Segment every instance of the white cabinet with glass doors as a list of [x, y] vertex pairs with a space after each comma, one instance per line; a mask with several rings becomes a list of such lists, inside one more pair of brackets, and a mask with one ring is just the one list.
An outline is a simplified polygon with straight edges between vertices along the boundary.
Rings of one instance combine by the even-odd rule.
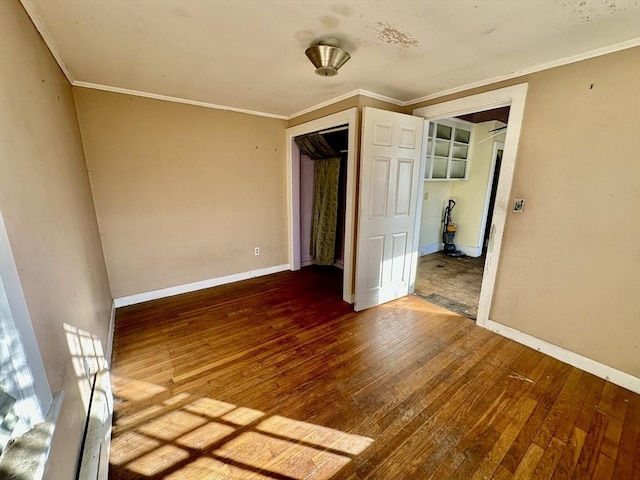
[[473, 128], [472, 123], [446, 119], [434, 121], [429, 123], [426, 152], [427, 160], [425, 172], [425, 180], [456, 180], [467, 179], [469, 169], [470, 147]]

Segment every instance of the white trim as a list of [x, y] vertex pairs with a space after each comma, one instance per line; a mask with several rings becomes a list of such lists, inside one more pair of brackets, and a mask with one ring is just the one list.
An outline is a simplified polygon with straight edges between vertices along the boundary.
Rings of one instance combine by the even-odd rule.
[[640, 37], [597, 49], [545, 63], [506, 74], [493, 77], [405, 101], [400, 100], [363, 89], [356, 89], [334, 98], [299, 111], [289, 115], [279, 115], [266, 112], [261, 112], [176, 97], [168, 96], [141, 91], [76, 80], [71, 72], [53, 38], [42, 21], [32, 0], [20, 0], [25, 10], [69, 82], [75, 86], [132, 95], [136, 96], [192, 105], [278, 119], [289, 120], [324, 107], [331, 105], [356, 95], [362, 95], [403, 107], [434, 99], [530, 74], [631, 48], [640, 45]]
[[105, 353], [104, 357], [107, 364], [107, 369], [111, 364], [111, 359], [112, 355], [114, 334], [115, 328], [115, 324], [116, 308], [115, 301], [112, 301], [108, 331], [107, 343], [105, 347]]
[[396, 105], [403, 107], [407, 105], [407, 102], [399, 100], [380, 94], [366, 90], [360, 89], [356, 90], [357, 94]]
[[571, 56], [545, 63], [506, 74], [493, 77], [445, 90], [440, 91], [410, 100], [404, 102], [404, 106], [412, 105], [465, 91], [516, 78], [546, 70], [613, 53], [640, 45], [640, 37], [634, 39]]
[[366, 96], [378, 100], [386, 102], [403, 107], [407, 105], [407, 103], [390, 97], [373, 92], [361, 89], [356, 89], [339, 96], [299, 111], [286, 117], [287, 120], [290, 120], [325, 107], [326, 107], [355, 96], [360, 95]]
[[491, 303], [493, 296], [508, 206], [516, 159], [519, 140], [521, 131], [528, 84], [524, 83], [508, 87], [416, 109], [412, 113], [424, 117], [430, 120], [438, 118], [450, 118], [463, 114], [506, 106], [510, 105], [509, 126], [506, 135], [503, 156], [496, 197], [489, 243], [478, 308], [477, 323], [482, 326], [488, 319]]
[[358, 95], [358, 90], [354, 90], [344, 94], [326, 101], [304, 109], [294, 113], [286, 117], [287, 121], [295, 118], [317, 110], [355, 96]]
[[234, 112], [283, 120], [290, 120], [300, 116], [334, 104], [344, 100], [358, 95], [362, 95], [374, 99], [387, 102], [399, 106], [405, 106], [406, 103], [377, 93], [359, 89], [351, 91], [322, 103], [306, 108], [291, 115], [280, 115], [228, 106], [164, 95], [95, 83], [80, 81], [69, 81], [73, 86], [110, 92], [177, 103], [192, 105], [207, 108]]
[[[415, 290], [415, 284], [418, 266], [418, 257], [422, 255], [420, 251], [420, 230], [422, 219], [422, 214], [423, 202], [419, 200], [416, 203], [416, 209], [414, 222], [413, 243], [411, 253], [412, 256], [410, 265], [409, 286], [409, 293], [412, 294]], [[424, 180], [425, 176], [427, 151], [429, 128], [429, 120], [424, 120], [422, 126], [422, 139], [421, 150], [419, 160], [419, 177], [417, 199], [424, 199]]]
[[85, 479], [108, 480], [108, 473], [110, 443], [112, 431], [113, 409], [113, 397], [109, 373], [109, 369], [101, 369], [96, 375], [89, 408], [79, 463], [78, 479]]
[[36, 7], [31, 0], [20, 0], [26, 12], [30, 18], [36, 29], [44, 41], [69, 83], [73, 84], [74, 78], [71, 72], [65, 62], [60, 51], [39, 15]]
[[2, 212], [0, 212], [0, 283], [6, 295], [2, 295], [3, 306], [9, 309], [10, 313], [9, 318], [3, 318], [0, 322], [0, 326], [9, 338], [4, 338], [3, 341], [16, 341], [15, 350], [10, 352], [12, 363], [18, 372], [23, 373], [16, 380], [15, 390], [6, 391], [18, 400], [13, 409], [21, 419], [22, 425], [26, 428], [30, 428], [45, 419], [46, 413], [51, 407], [53, 398], [39, 346], [26, 300]]
[[459, 244], [455, 244], [457, 250], [461, 251], [463, 253], [468, 256], [473, 257], [479, 257], [482, 253], [482, 247], [473, 247], [465, 245]]
[[157, 290], [118, 298], [114, 299], [114, 303], [117, 308], [173, 296], [240, 281], [284, 271], [289, 269], [289, 264], [283, 264], [251, 271], [244, 272], [192, 283]]
[[198, 101], [176, 97], [117, 87], [81, 81], [74, 81], [70, 83], [74, 86], [98, 90], [153, 99], [202, 107], [207, 108], [227, 111], [283, 120], [288, 120], [286, 116], [227, 106]]
[[288, 256], [292, 271], [301, 269], [300, 246], [300, 157], [299, 150], [294, 140], [297, 136], [319, 131], [347, 124], [349, 129], [348, 136], [347, 168], [344, 241], [343, 300], [353, 304], [353, 287], [354, 247], [355, 205], [357, 161], [356, 152], [357, 147], [356, 142], [358, 128], [357, 107], [352, 108], [286, 129], [287, 195], [288, 231]]
[[442, 250], [443, 250], [443, 243], [439, 242], [435, 243], [419, 247], [418, 252], [420, 256], [428, 255], [434, 253], [436, 253]]
[[492, 152], [491, 162], [486, 192], [482, 217], [482, 221], [477, 243], [480, 247], [481, 251], [484, 246], [484, 240], [486, 229], [486, 224], [488, 219], [488, 215], [495, 172], [498, 150], [504, 150], [504, 143], [500, 142], [494, 141]]
[[597, 376], [636, 393], [640, 394], [640, 378], [631, 375], [576, 353], [523, 332], [491, 320], [488, 320], [481, 326], [500, 335], [537, 350], [561, 361]]

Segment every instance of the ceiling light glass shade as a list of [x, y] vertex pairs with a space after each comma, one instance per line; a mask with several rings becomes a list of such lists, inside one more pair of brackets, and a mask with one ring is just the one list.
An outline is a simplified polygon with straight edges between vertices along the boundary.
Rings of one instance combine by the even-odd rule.
[[315, 45], [308, 48], [305, 53], [316, 68], [315, 73], [322, 76], [333, 76], [337, 74], [340, 67], [349, 60], [350, 54], [336, 46], [322, 45]]

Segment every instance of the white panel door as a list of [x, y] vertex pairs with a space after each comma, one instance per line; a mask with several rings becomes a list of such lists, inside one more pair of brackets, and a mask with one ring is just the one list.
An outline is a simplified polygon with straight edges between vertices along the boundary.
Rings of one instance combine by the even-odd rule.
[[363, 127], [361, 152], [360, 192], [356, 265], [356, 287], [355, 310], [359, 311], [409, 294], [413, 255], [417, 201], [420, 177], [420, 167], [424, 120], [419, 117], [365, 107], [363, 113]]

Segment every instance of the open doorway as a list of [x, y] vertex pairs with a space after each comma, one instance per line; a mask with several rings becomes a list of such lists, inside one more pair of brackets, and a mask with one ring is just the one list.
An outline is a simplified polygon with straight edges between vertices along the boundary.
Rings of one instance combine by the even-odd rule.
[[434, 151], [427, 161], [431, 168], [425, 179], [420, 230], [419, 252], [414, 293], [429, 301], [473, 320], [477, 318], [485, 264], [509, 115], [509, 106], [496, 108], [433, 121], [430, 128], [430, 145]]
[[[357, 114], [357, 108], [353, 108], [301, 124], [287, 129], [287, 138], [286, 142], [287, 154], [288, 191], [289, 261], [291, 270], [299, 270], [303, 265], [301, 253], [305, 248], [301, 239], [302, 231], [301, 171], [303, 167], [301, 160], [300, 149], [294, 140], [297, 137], [315, 132], [325, 132], [325, 136], [335, 129], [340, 132], [346, 132], [346, 152], [342, 147], [341, 161], [343, 188], [343, 198], [344, 206], [340, 205], [338, 223], [344, 226], [337, 241], [342, 258], [343, 300], [349, 303], [353, 303], [353, 288], [355, 221], [356, 162]], [[306, 168], [312, 167], [308, 163]]]
[[293, 138], [300, 150], [300, 252], [301, 266], [306, 267], [311, 265], [332, 266], [344, 269], [345, 231], [345, 218], [348, 152], [348, 126], [344, 125], [298, 136]]

